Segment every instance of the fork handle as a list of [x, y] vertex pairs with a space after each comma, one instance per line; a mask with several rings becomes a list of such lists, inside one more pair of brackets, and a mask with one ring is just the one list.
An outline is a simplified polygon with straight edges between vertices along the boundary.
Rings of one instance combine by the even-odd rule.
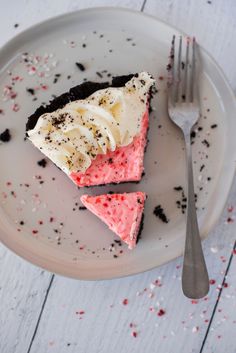
[[194, 184], [193, 178], [192, 155], [190, 133], [185, 135], [187, 166], [187, 216], [186, 235], [184, 257], [183, 267], [182, 274], [182, 289], [184, 294], [188, 297], [194, 299], [198, 299], [204, 297], [208, 293], [209, 289], [209, 279], [202, 248], [198, 225], [195, 203]]

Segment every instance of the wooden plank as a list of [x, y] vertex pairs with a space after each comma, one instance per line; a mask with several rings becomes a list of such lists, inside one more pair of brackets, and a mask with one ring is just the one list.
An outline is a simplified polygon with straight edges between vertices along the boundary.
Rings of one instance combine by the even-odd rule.
[[32, 337], [35, 328], [45, 295], [51, 279], [51, 274], [33, 266], [18, 257], [2, 246], [0, 246], [0, 301], [1, 305], [0, 326], [0, 352], [3, 353], [18, 353], [26, 352]]
[[231, 85], [236, 93], [236, 74], [235, 65], [236, 47], [234, 44], [236, 33], [236, 2], [232, 0], [225, 1], [221, 0], [214, 0], [210, 1], [204, 0], [200, 1], [190, 0], [183, 0], [179, 1], [171, 0], [166, 1], [158, 0], [148, 0], [143, 11], [161, 19], [190, 35], [197, 37], [197, 41], [209, 52], [223, 69]]
[[[229, 213], [226, 209], [216, 229], [204, 243], [204, 249], [212, 283], [209, 295], [204, 299], [197, 302], [186, 299], [182, 294], [180, 280], [182, 259], [178, 259], [166, 265], [146, 273], [131, 277], [110, 281], [91, 282], [79, 281], [57, 277], [50, 292], [35, 339], [32, 345], [31, 353], [42, 352], [52, 352], [63, 353], [68, 346], [74, 352], [117, 352], [119, 346], [119, 353], [159, 351], [159, 353], [171, 352], [175, 346], [175, 352], [199, 352], [207, 329], [218, 294], [217, 285], [222, 282], [235, 235], [235, 223], [227, 222], [228, 217], [234, 218], [235, 211]], [[228, 204], [235, 202], [236, 194], [236, 182]], [[124, 299], [128, 299], [127, 305], [123, 304]], [[133, 337], [134, 332], [137, 332], [137, 337]], [[234, 327], [230, 328], [232, 335]], [[165, 311], [164, 315], [160, 309]]]
[[236, 351], [236, 341], [235, 337], [236, 327], [236, 242], [230, 259], [229, 270], [222, 284], [220, 282], [218, 285], [219, 289], [222, 288], [222, 291], [219, 300], [216, 304], [215, 309], [215, 314], [208, 334], [203, 348], [202, 353], [221, 353], [222, 351], [226, 352], [235, 353]]

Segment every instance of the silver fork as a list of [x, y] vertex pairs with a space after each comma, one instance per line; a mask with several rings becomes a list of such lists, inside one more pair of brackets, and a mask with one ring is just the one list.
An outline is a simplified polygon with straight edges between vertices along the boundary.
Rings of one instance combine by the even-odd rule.
[[175, 36], [173, 36], [170, 57], [170, 62], [167, 68], [169, 72], [168, 89], [168, 107], [169, 115], [172, 120], [182, 131], [184, 136], [186, 148], [187, 186], [187, 214], [186, 235], [184, 256], [182, 276], [182, 288], [185, 295], [190, 298], [196, 299], [201, 298], [207, 294], [209, 290], [209, 280], [201, 244], [195, 205], [195, 200], [193, 176], [191, 142], [191, 131], [193, 126], [198, 120], [200, 113], [199, 99], [196, 74], [196, 43], [195, 38], [187, 38], [185, 57], [185, 64], [182, 60], [183, 39], [180, 37], [177, 57], [175, 59]]

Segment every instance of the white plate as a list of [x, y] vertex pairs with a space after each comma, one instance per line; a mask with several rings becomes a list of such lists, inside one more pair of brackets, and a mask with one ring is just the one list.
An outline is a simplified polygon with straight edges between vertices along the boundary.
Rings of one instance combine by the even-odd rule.
[[[128, 10], [107, 8], [81, 11], [55, 18], [35, 26], [21, 34], [7, 44], [0, 52], [0, 92], [12, 82], [12, 77], [20, 76], [24, 79], [15, 83], [14, 89], [17, 94], [15, 101], [20, 107], [19, 112], [13, 112], [13, 100], [3, 101], [2, 97], [0, 108], [5, 112], [0, 115], [0, 133], [7, 127], [12, 131], [12, 140], [0, 146], [1, 171], [0, 176], [0, 236], [3, 243], [19, 255], [35, 264], [54, 272], [82, 279], [102, 279], [128, 275], [147, 270], [164, 263], [182, 254], [184, 239], [185, 217], [177, 207], [176, 202], [182, 194], [172, 188], [184, 184], [184, 159], [183, 142], [179, 132], [168, 119], [166, 108], [165, 80], [158, 79], [166, 76], [166, 66], [172, 34], [180, 34], [177, 30], [149, 16]], [[152, 103], [156, 109], [150, 117], [149, 143], [145, 158], [145, 176], [140, 184], [127, 184], [78, 190], [68, 178], [50, 162], [44, 170], [36, 164], [44, 156], [28, 142], [23, 141], [26, 119], [43, 101], [48, 102], [53, 94], [58, 94], [81, 82], [85, 77], [93, 80], [102, 81], [108, 79], [105, 72], [102, 79], [95, 74], [104, 70], [114, 75], [131, 73], [146, 70], [153, 74], [157, 80], [158, 93]], [[201, 105], [202, 115], [198, 125], [204, 129], [198, 132], [193, 147], [195, 180], [198, 197], [198, 211], [201, 234], [204, 238], [214, 226], [223, 208], [234, 176], [236, 151], [236, 142], [234, 135], [236, 128], [236, 109], [234, 97], [221, 71], [213, 60], [205, 51], [201, 50], [202, 62], [204, 71], [200, 78]], [[122, 191], [145, 190], [148, 195], [145, 211], [145, 221], [142, 237], [135, 250], [129, 251], [124, 244], [121, 248], [115, 243], [114, 251], [110, 251], [110, 245], [115, 237], [99, 220], [88, 211], [78, 211], [80, 195], [84, 193], [100, 194], [109, 190]], [[33, 72], [22, 59], [23, 52], [41, 56], [49, 54], [48, 62], [43, 66], [44, 59], [35, 62], [37, 73]], [[169, 220], [168, 224], [162, 223], [153, 213], [154, 206], [162, 205]], [[37, 102], [25, 89], [40, 86], [40, 83], [49, 87], [45, 91], [42, 86], [37, 92]], [[75, 65], [75, 61], [86, 65], [86, 70], [81, 73]], [[52, 83], [57, 72], [61, 74], [56, 84]], [[49, 77], [38, 77], [38, 73], [43, 71]], [[206, 139], [210, 144], [209, 149], [201, 142]], [[217, 124], [217, 128], [212, 129], [211, 124]], [[199, 172], [202, 163], [206, 167]], [[33, 234], [33, 229], [39, 233]], [[69, 74], [72, 78], [66, 79]]]

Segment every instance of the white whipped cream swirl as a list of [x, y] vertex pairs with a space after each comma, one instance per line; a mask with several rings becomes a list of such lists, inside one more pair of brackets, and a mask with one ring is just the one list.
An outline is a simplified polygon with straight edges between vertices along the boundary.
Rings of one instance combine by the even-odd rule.
[[140, 131], [141, 120], [147, 108], [147, 101], [150, 88], [154, 83], [154, 79], [146, 72], [142, 72], [135, 76], [122, 87], [111, 87], [97, 91], [84, 100], [78, 100], [68, 103], [63, 108], [50, 113], [46, 113], [40, 116], [34, 129], [28, 131], [28, 137], [35, 146], [37, 147], [59, 167], [68, 174], [72, 172], [85, 172], [89, 167], [98, 154], [105, 154], [109, 151], [114, 151], [117, 147], [129, 145]]

